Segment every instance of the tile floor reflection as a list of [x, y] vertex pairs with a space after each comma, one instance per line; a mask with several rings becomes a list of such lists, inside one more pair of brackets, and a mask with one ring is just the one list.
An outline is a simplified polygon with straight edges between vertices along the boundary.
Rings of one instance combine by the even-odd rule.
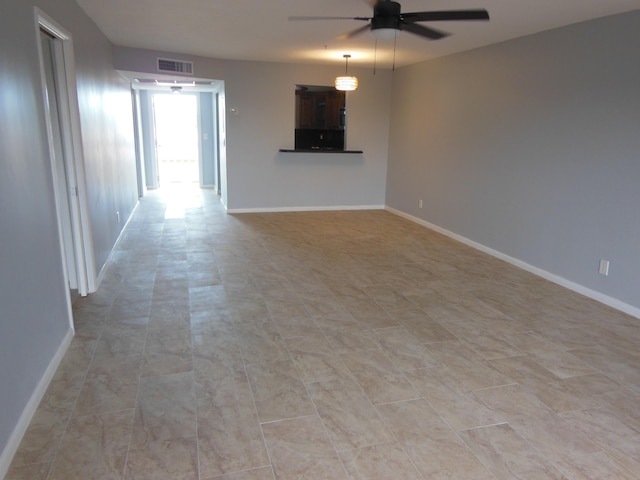
[[640, 321], [575, 294], [384, 211], [281, 213], [227, 215], [212, 192], [196, 190], [173, 196], [154, 191], [144, 198], [115, 250], [99, 291], [74, 303], [76, 335], [19, 448], [6, 480], [134, 479], [171, 480], [377, 479], [416, 480], [563, 479], [567, 480], [640, 479]]

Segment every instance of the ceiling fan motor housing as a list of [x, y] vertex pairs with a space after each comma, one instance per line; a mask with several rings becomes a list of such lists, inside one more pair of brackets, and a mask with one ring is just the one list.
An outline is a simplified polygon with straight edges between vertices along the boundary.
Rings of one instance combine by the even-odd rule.
[[420, 22], [475, 20], [489, 20], [489, 13], [483, 9], [455, 10], [412, 12], [401, 13], [401, 4], [391, 0], [368, 0], [368, 3], [373, 4], [373, 17], [289, 17], [290, 20], [342, 20], [351, 19], [359, 21], [365, 21], [370, 23], [338, 37], [344, 40], [349, 39], [366, 31], [370, 30], [376, 38], [385, 39], [395, 39], [399, 31], [406, 31], [430, 40], [438, 40], [446, 37], [451, 34], [430, 27], [419, 25]]
[[374, 7], [374, 15], [371, 21], [371, 30], [384, 29], [390, 29], [401, 30], [401, 6], [399, 3], [392, 1], [378, 1]]

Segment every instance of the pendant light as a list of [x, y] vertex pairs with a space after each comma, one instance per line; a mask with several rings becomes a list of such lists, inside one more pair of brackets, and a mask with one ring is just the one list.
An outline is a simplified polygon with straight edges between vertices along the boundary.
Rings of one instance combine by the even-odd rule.
[[358, 81], [357, 77], [353, 76], [348, 76], [348, 59], [352, 56], [348, 54], [342, 55], [345, 59], [345, 75], [336, 77], [335, 82], [335, 86], [336, 90], [343, 91], [352, 91], [357, 89], [358, 85]]

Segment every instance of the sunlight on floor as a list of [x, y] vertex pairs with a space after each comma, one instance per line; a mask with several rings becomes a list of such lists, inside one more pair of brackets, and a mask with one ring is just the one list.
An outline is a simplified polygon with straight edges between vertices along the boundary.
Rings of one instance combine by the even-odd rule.
[[190, 183], [174, 183], [162, 188], [158, 190], [166, 204], [165, 219], [176, 219], [185, 218], [186, 212], [190, 209], [198, 208], [202, 207], [203, 201], [201, 189], [196, 184]]

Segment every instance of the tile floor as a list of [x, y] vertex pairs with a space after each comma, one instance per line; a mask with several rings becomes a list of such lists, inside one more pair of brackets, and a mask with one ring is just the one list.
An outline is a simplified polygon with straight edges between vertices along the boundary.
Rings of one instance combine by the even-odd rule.
[[140, 479], [220, 480], [329, 479], [437, 480], [542, 479], [640, 479], [640, 322], [383, 211], [288, 213], [227, 215], [210, 191], [193, 191], [173, 198], [156, 191], [143, 199], [116, 250], [99, 292], [74, 303], [76, 335], [18, 451], [7, 480]]

